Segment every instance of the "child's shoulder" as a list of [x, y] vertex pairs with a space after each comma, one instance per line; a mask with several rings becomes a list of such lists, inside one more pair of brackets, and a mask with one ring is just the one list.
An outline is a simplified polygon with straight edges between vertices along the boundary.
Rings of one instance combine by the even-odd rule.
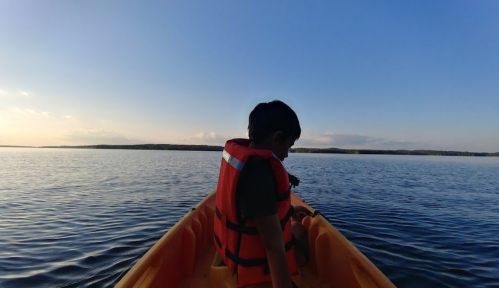
[[260, 181], [265, 179], [274, 178], [274, 173], [272, 167], [269, 160], [261, 157], [252, 155], [247, 160], [242, 172], [244, 178], [250, 178], [254, 180], [258, 180]]
[[244, 167], [245, 170], [258, 170], [262, 169], [265, 171], [270, 170], [268, 169], [272, 170], [272, 167], [270, 163], [269, 159], [254, 155], [250, 155], [252, 156], [249, 156]]

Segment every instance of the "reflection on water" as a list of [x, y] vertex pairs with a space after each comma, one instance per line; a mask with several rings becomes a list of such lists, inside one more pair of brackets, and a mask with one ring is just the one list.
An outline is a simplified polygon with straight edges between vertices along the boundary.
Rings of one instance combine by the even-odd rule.
[[[181, 217], [216, 187], [221, 152], [211, 152], [46, 149], [0, 148], [0, 287], [110, 287]], [[292, 154], [284, 163], [290, 171], [302, 180], [295, 192], [330, 218], [331, 222], [365, 254], [399, 287], [498, 287], [499, 245], [496, 239], [499, 232], [499, 158], [436, 157], [428, 156], [329, 155]]]

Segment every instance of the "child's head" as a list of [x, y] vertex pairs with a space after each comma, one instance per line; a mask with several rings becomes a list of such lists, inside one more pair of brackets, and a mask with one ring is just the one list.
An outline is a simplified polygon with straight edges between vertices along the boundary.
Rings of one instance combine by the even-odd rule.
[[248, 126], [250, 142], [260, 146], [266, 146], [270, 149], [282, 160], [287, 156], [287, 152], [289, 149], [300, 136], [301, 130], [298, 118], [296, 114], [289, 106], [282, 102], [277, 100], [267, 103], [261, 103], [257, 105], [249, 115], [249, 124]]

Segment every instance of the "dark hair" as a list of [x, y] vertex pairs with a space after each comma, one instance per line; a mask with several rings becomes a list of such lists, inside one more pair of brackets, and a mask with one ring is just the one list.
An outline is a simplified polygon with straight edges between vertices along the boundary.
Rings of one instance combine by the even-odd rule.
[[261, 103], [257, 105], [249, 115], [249, 120], [248, 131], [250, 142], [259, 143], [272, 134], [278, 131], [282, 131], [284, 138], [292, 138], [296, 140], [300, 138], [301, 130], [298, 118], [295, 112], [286, 104], [279, 100], [275, 100], [268, 103]]

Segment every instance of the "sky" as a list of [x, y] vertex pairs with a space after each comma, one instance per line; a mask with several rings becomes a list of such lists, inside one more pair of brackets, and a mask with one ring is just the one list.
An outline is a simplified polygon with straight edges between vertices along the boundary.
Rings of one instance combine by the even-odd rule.
[[123, 0], [55, 1], [0, 0], [0, 145], [73, 145], [158, 143], [222, 145], [229, 138], [246, 137], [248, 116], [256, 104], [279, 99], [291, 106], [300, 119], [303, 134], [294, 147], [389, 149], [426, 149], [499, 152], [499, 13], [499, 0], [462, 1], [458, 0], [367, 1], [266, 1], [260, 0], [244, 1], [127, 1]]

